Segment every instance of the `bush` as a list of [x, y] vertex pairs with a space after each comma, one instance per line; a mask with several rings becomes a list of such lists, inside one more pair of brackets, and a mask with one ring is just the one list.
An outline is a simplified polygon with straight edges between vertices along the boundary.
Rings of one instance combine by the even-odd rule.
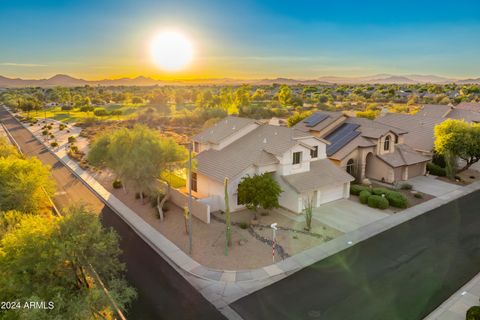
[[249, 226], [250, 225], [246, 222], [241, 222], [239, 226], [240, 226], [241, 229], [247, 229]]
[[368, 191], [370, 190], [370, 188], [366, 186], [356, 184], [352, 184], [350, 187], [350, 194], [359, 196], [360, 192], [365, 190]]
[[392, 191], [391, 191], [386, 194], [386, 197], [390, 205], [397, 208], [405, 208], [408, 206], [408, 202], [406, 197], [402, 194], [400, 192]]
[[369, 207], [381, 209], [381, 210], [386, 209], [389, 207], [389, 201], [384, 197], [376, 195], [371, 195], [368, 199], [367, 203]]
[[400, 189], [405, 190], [412, 190], [413, 188], [413, 186], [411, 184], [407, 183], [403, 183], [400, 187]]
[[47, 125], [47, 129], [50, 130], [53, 128], [52, 125]]
[[71, 145], [70, 147], [70, 151], [74, 154], [78, 153], [78, 147], [74, 145]]
[[59, 130], [61, 131], [65, 129], [66, 127], [66, 125], [61, 123], [60, 125], [59, 123]]
[[380, 187], [376, 187], [378, 188], [373, 188], [372, 190], [372, 194], [380, 196], [383, 194], [385, 194], [385, 195], [390, 192], [392, 191], [386, 188]]
[[473, 306], [467, 310], [466, 315], [466, 320], [480, 320], [480, 306]]
[[108, 115], [108, 113], [106, 109], [104, 108], [95, 108], [94, 111], [94, 115], [97, 116], [104, 116]]
[[54, 137], [54, 135], [52, 134], [50, 134], [50, 138], [53, 139]]
[[112, 115], [114, 115], [118, 116], [123, 114], [122, 110], [120, 110], [116, 109], [118, 110], [113, 110], [109, 113]]
[[119, 189], [123, 187], [121, 186], [123, 186], [121, 181], [118, 179], [117, 179], [113, 181], [112, 186], [115, 189]]
[[76, 138], [73, 136], [69, 136], [68, 139], [68, 143], [72, 143], [76, 142]]
[[68, 111], [73, 109], [73, 107], [69, 105], [63, 105], [61, 108], [62, 111]]
[[423, 199], [423, 195], [419, 193], [415, 193], [414, 196], [415, 198], [419, 199]]
[[79, 108], [79, 111], [82, 112], [89, 112], [94, 110], [95, 109], [91, 106], [83, 106]]
[[58, 147], [58, 143], [57, 142], [53, 142], [49, 145], [52, 147]]
[[367, 204], [368, 202], [368, 198], [372, 195], [369, 190], [365, 190], [361, 191], [359, 195], [359, 199], [362, 204]]
[[427, 163], [427, 169], [430, 173], [430, 174], [442, 177], [446, 176], [446, 169], [439, 166], [435, 164], [431, 163]]
[[48, 130], [43, 130], [42, 133], [42, 135], [46, 136], [47, 134], [48, 136], [49, 132]]
[[385, 195], [385, 197], [388, 201], [391, 206], [398, 208], [405, 208], [408, 206], [408, 202], [406, 197], [401, 193], [397, 191], [392, 190], [385, 188], [373, 188], [372, 191], [373, 194], [379, 196]]

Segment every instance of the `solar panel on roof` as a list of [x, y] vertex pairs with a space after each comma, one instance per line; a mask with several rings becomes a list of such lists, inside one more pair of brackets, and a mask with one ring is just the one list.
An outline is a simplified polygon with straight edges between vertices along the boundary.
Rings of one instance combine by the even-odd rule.
[[355, 138], [361, 133], [355, 130], [360, 126], [357, 124], [345, 123], [332, 133], [325, 138], [325, 139], [331, 143], [331, 144], [326, 147], [327, 156], [330, 156], [335, 153]]
[[313, 127], [327, 118], [328, 118], [328, 115], [320, 113], [316, 113], [307, 118], [302, 122], [306, 123], [307, 128], [308, 127]]

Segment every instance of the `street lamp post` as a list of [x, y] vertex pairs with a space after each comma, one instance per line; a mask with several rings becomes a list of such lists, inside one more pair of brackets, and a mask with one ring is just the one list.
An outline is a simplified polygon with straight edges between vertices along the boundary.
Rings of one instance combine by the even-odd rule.
[[188, 186], [189, 196], [188, 200], [189, 220], [189, 254], [192, 255], [192, 143], [189, 143], [188, 146], [189, 155], [188, 176], [189, 176], [188, 181]]

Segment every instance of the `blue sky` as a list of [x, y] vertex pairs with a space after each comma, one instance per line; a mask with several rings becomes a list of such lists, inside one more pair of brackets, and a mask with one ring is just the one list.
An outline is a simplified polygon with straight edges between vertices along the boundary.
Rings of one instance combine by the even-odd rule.
[[[381, 73], [410, 74], [435, 74], [454, 77], [480, 77], [480, 2], [476, 1], [378, 1], [249, 1], [180, 0], [175, 1], [149, 0], [124, 1], [120, 0], [38, 1], [0, 0], [0, 28], [1, 32], [0, 63], [0, 75], [36, 78], [62, 73], [90, 79], [144, 75], [159, 78], [206, 77], [237, 77], [241, 78], [282, 77], [313, 78], [328, 75], [353, 76]], [[195, 59], [190, 67], [176, 74], [167, 74], [154, 67], [148, 54], [148, 43], [155, 33], [166, 28], [179, 30], [193, 40], [196, 53]]]

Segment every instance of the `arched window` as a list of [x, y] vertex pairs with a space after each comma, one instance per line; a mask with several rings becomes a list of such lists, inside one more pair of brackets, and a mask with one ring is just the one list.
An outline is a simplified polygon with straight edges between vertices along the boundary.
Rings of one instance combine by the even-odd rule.
[[390, 136], [388, 136], [385, 138], [384, 145], [384, 150], [387, 151], [390, 149]]
[[349, 159], [347, 163], [346, 168], [347, 173], [349, 173], [351, 175], [355, 175], [355, 164], [353, 159]]

